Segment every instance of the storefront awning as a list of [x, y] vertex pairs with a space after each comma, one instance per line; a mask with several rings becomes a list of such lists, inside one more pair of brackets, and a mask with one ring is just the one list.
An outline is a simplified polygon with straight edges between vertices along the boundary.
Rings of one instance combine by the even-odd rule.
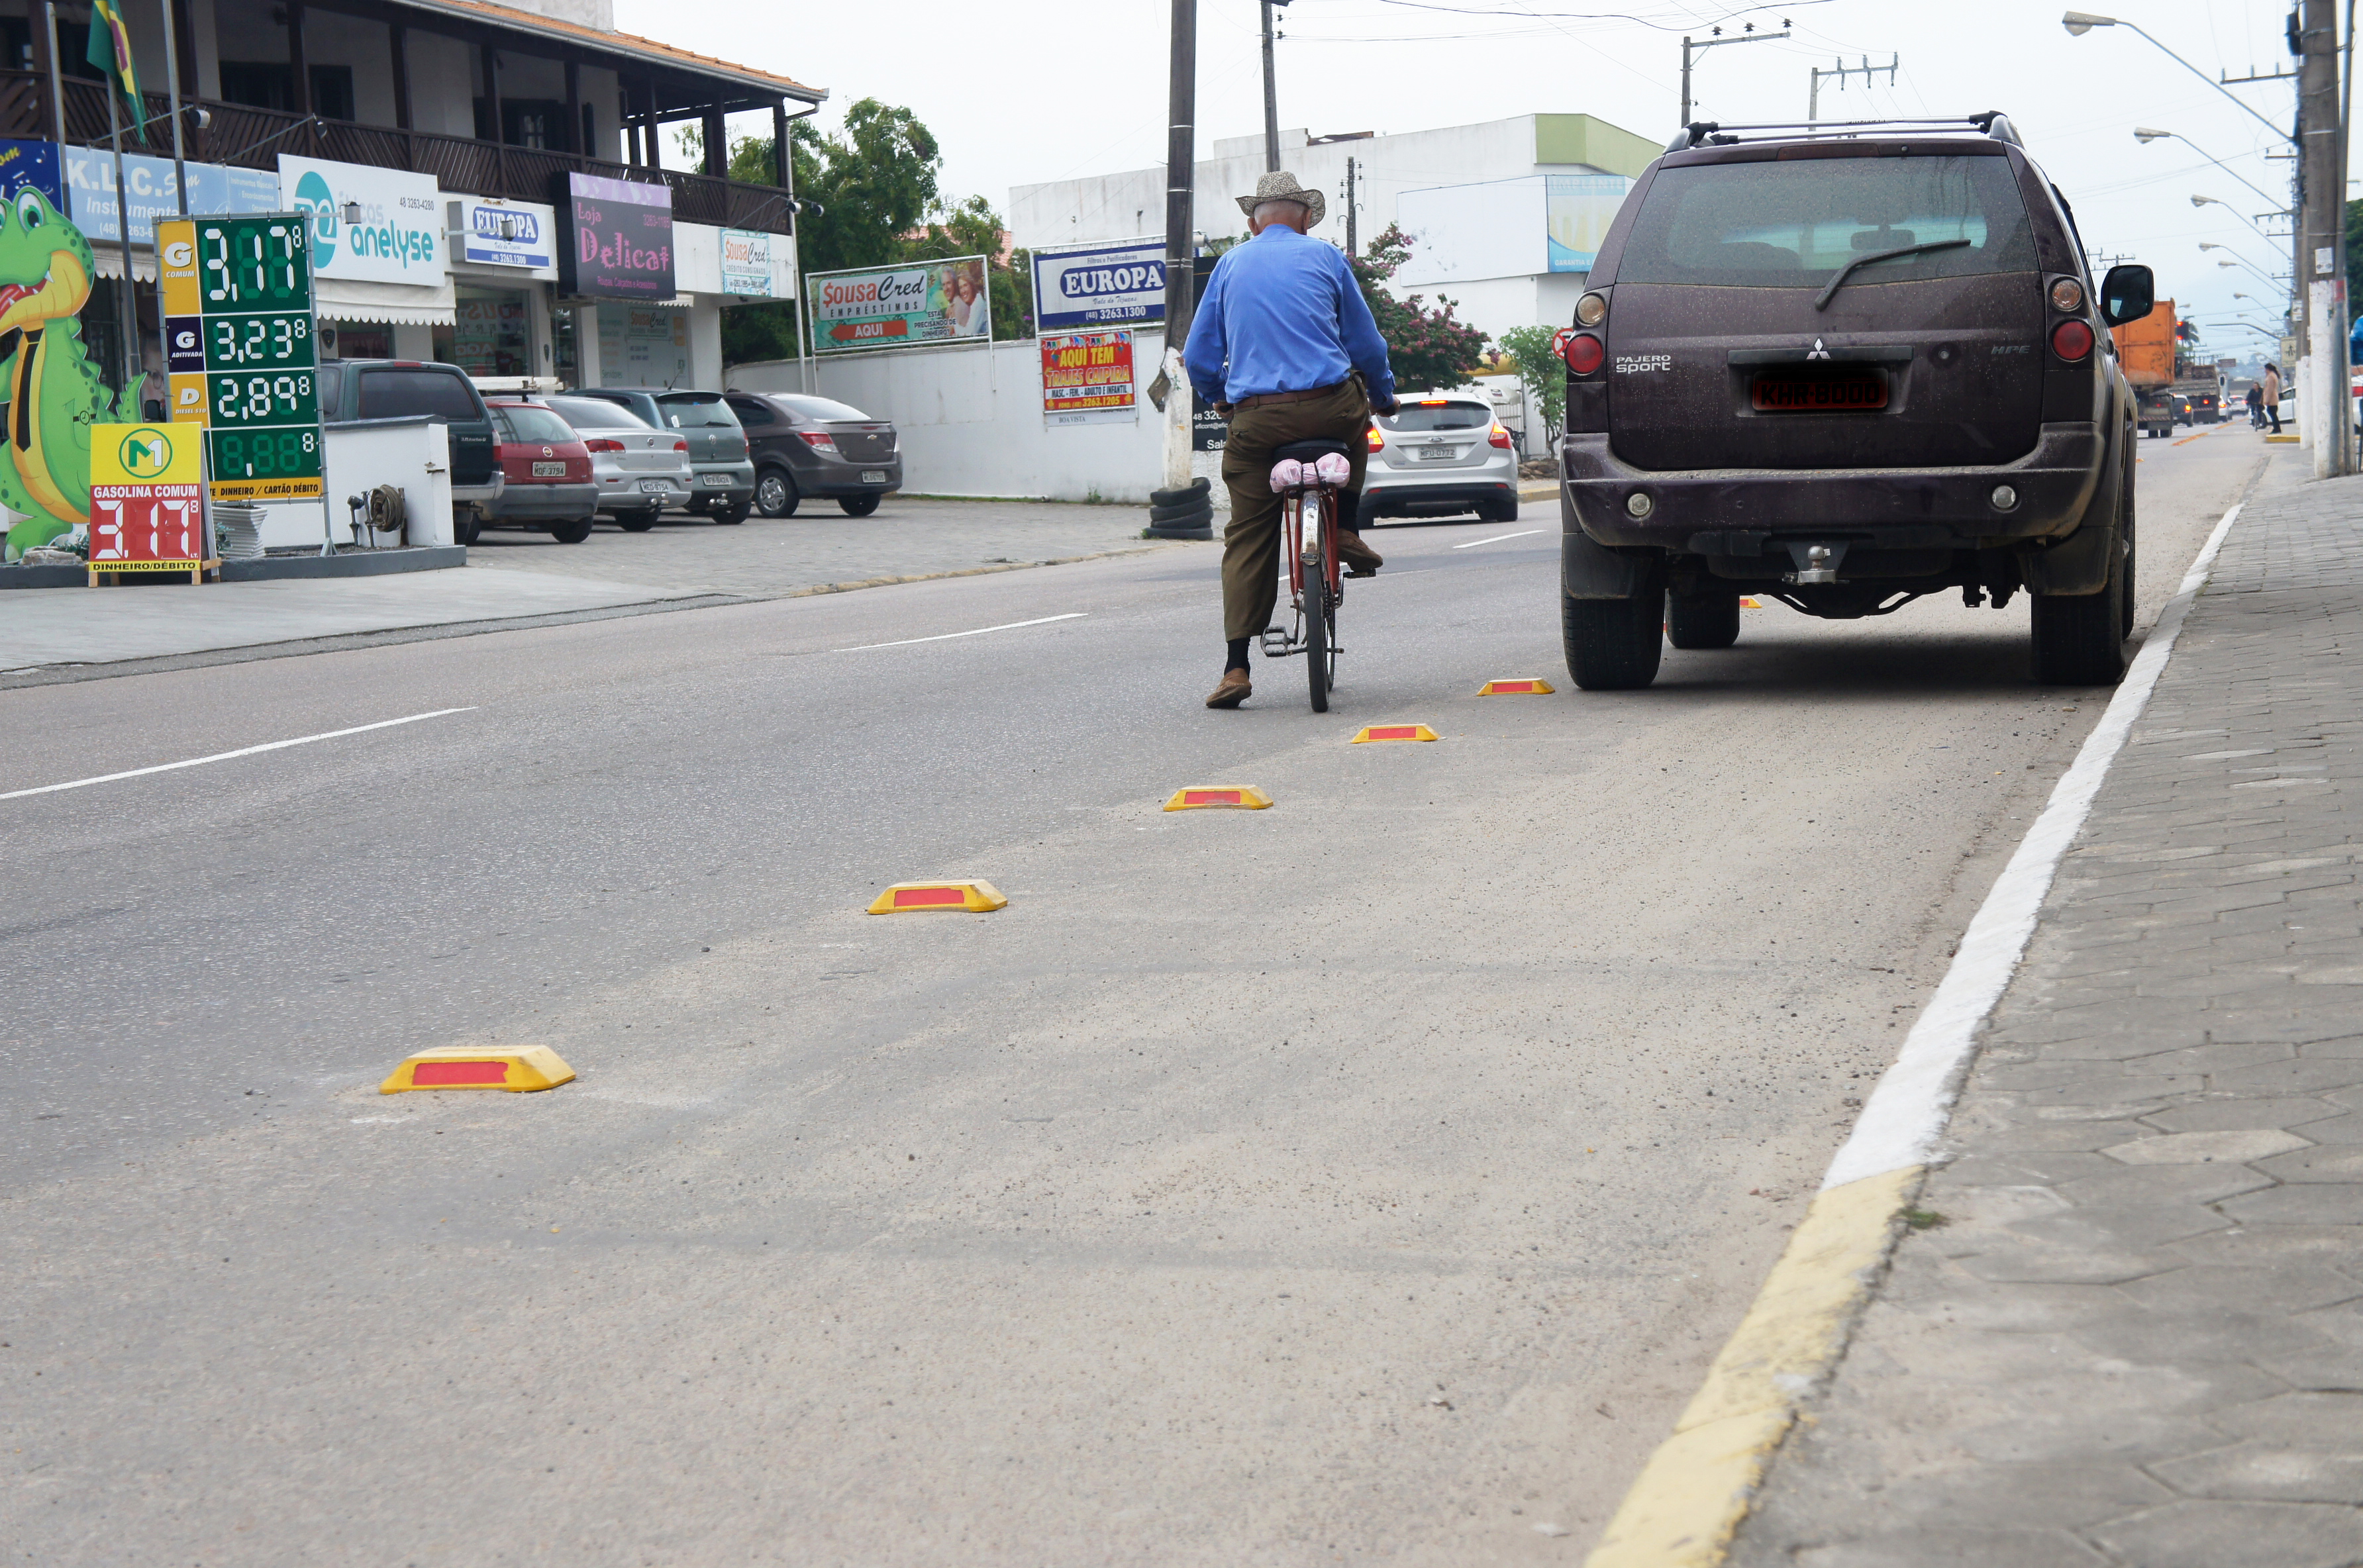
[[[92, 247], [95, 275], [102, 279], [116, 280], [125, 276], [121, 248], [114, 244], [95, 243]], [[144, 248], [135, 239], [132, 255], [133, 275], [139, 282], [153, 283], [158, 276], [152, 250]]]
[[452, 326], [456, 322], [455, 287], [448, 279], [438, 286], [422, 286], [345, 279], [315, 277], [314, 283], [316, 312], [320, 318], [333, 321], [397, 325]]

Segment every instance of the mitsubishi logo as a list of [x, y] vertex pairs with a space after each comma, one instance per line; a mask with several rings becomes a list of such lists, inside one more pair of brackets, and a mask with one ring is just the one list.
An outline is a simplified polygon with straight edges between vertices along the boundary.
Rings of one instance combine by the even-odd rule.
[[1822, 339], [1817, 337], [1806, 357], [1808, 360], [1818, 359], [1830, 360], [1831, 356], [1825, 348]]

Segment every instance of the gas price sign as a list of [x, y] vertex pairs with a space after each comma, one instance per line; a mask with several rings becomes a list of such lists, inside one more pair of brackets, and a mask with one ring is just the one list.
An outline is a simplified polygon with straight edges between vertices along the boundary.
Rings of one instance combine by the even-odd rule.
[[309, 231], [301, 213], [163, 220], [157, 225], [173, 420], [204, 423], [211, 495], [217, 502], [320, 498], [324, 493]]

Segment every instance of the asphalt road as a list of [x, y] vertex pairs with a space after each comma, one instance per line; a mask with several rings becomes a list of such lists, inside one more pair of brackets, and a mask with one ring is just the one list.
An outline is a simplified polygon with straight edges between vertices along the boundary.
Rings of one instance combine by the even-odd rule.
[[[1248, 710], [1205, 712], [1220, 655], [1212, 548], [904, 587], [1, 692], [0, 793], [450, 708], [465, 712], [198, 767], [2, 801], [0, 1115], [6, 1115], [0, 1540], [38, 1563], [1577, 1562], [1754, 1289], [1981, 893], [2102, 702], [2025, 681], [2025, 615], [1932, 602], [1852, 625], [1751, 610], [1734, 650], [1670, 654], [1648, 692], [1576, 693], [1558, 657], [1555, 507], [1520, 522], [1382, 530], [1389, 571], [1349, 591], [1336, 710], [1312, 716], [1295, 665], [1261, 666]], [[2255, 469], [2257, 436], [2233, 426], [2142, 452], [2144, 621]], [[374, 1093], [407, 1049], [529, 1040], [555, 1045], [582, 1077], [542, 1096]], [[1012, 900], [993, 916], [864, 916], [888, 881], [981, 874]], [[1269, 790], [1270, 812], [1161, 813], [1174, 788], [1237, 782]], [[1437, 745], [1347, 745], [1360, 723], [1432, 724]], [[1539, 674], [1558, 696], [1476, 699], [1481, 680]]]

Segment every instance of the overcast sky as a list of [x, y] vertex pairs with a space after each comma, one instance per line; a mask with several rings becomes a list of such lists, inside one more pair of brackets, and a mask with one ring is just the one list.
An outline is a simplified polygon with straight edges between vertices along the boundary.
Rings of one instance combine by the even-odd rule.
[[[1824, 118], [2005, 110], [2072, 204], [2093, 255], [2121, 254], [2150, 263], [2186, 316], [2214, 323], [2271, 289], [2196, 245], [2221, 242], [2266, 272], [2287, 271], [2287, 243], [2264, 241], [2242, 220], [2274, 207], [2180, 141], [2136, 142], [2136, 124], [2177, 132], [2268, 193], [2286, 190], [2288, 163], [2266, 160], [2276, 136], [2208, 84], [2217, 77], [2288, 70], [2280, 0], [2090, 0], [2082, 6], [2136, 22], [2208, 76], [2204, 83], [2124, 27], [2069, 37], [2059, 25], [2062, 5], [2025, 0], [1814, 0], [1737, 9], [1678, 0], [1296, 0], [1283, 11], [1278, 68], [1281, 123], [1315, 132], [1419, 130], [1538, 112], [1586, 112], [1659, 140], [1677, 124], [1681, 37], [1791, 25], [1791, 39], [1708, 50], [1694, 68], [1696, 114], [1729, 121], [1803, 117], [1812, 67], [1901, 57], [1894, 84], [1824, 86]], [[756, 8], [736, 0], [616, 0], [619, 28], [786, 74], [830, 92], [824, 126], [863, 95], [913, 107], [942, 142], [949, 194], [982, 193], [1005, 212], [1010, 186], [1149, 166], [1163, 160], [1170, 7], [1159, 0], [1091, 5], [927, 0], [803, 0]], [[1261, 130], [1255, 0], [1200, 0], [1198, 146]], [[2229, 89], [2276, 126], [2293, 118], [2293, 83], [2271, 82]], [[2225, 353], [2263, 340], [2229, 327], [2208, 336]], [[2236, 204], [2193, 209], [2194, 193]]]

